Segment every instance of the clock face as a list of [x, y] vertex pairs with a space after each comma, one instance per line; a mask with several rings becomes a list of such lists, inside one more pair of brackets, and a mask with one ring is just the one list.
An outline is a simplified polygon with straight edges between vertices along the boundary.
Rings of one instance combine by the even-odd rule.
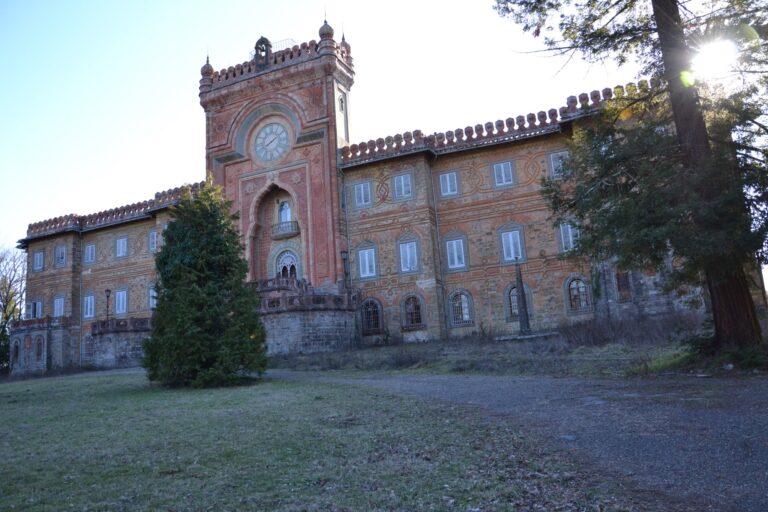
[[290, 148], [288, 132], [282, 124], [276, 123], [268, 123], [260, 129], [255, 139], [254, 146], [256, 154], [261, 160], [268, 162], [274, 161], [285, 155]]

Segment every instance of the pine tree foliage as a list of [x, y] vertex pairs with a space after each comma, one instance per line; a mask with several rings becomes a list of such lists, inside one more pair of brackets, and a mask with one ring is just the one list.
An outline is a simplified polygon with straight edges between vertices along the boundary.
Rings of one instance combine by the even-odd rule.
[[264, 332], [258, 317], [258, 296], [245, 282], [248, 267], [242, 256], [242, 249], [234, 223], [237, 217], [230, 214], [230, 203], [224, 200], [220, 188], [208, 183], [194, 196], [187, 189], [179, 203], [171, 210], [173, 218], [164, 232], [164, 243], [156, 259], [158, 282], [156, 287], [157, 303], [153, 318], [151, 338], [144, 344], [145, 356], [144, 363], [150, 379], [164, 384], [200, 387], [235, 384], [251, 373], [261, 374], [266, 368]]
[[[574, 129], [571, 158], [566, 162], [562, 180], [545, 182], [544, 191], [559, 222], [579, 222], [582, 232], [573, 256], [596, 260], [615, 259], [621, 266], [661, 269], [674, 262], [670, 285], [704, 284], [710, 295], [717, 348], [761, 344], [761, 335], [749, 282], [756, 259], [765, 263], [768, 256], [768, 0], [715, 0], [698, 2], [678, 0], [497, 0], [495, 9], [537, 36], [543, 34], [546, 47], [555, 54], [580, 55], [593, 63], [611, 59], [621, 63], [637, 61], [655, 86], [631, 91], [602, 106], [601, 113]], [[699, 49], [718, 39], [732, 40], [740, 50], [729, 84], [719, 86], [695, 81], [691, 62]]]

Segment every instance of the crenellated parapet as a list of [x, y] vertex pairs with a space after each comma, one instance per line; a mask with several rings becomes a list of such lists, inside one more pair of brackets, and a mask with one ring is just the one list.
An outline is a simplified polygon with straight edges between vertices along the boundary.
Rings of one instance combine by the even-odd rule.
[[66, 232], [82, 232], [118, 223], [127, 222], [151, 216], [155, 211], [163, 209], [178, 203], [182, 197], [185, 189], [189, 188], [194, 196], [206, 182], [200, 182], [187, 187], [178, 187], [156, 193], [153, 199], [148, 200], [86, 215], [71, 214], [30, 224], [28, 228], [26, 238], [20, 242], [21, 246], [28, 240]]
[[451, 152], [539, 136], [561, 130], [561, 123], [592, 114], [606, 101], [629, 94], [658, 87], [657, 83], [644, 81], [591, 92], [568, 97], [565, 106], [509, 118], [425, 136], [420, 130], [413, 131], [350, 145], [338, 150], [338, 166], [345, 167], [422, 151], [430, 151], [436, 154]]
[[[281, 50], [272, 52], [268, 39], [261, 38], [256, 46], [256, 54], [253, 59], [215, 72], [208, 60], [201, 70], [200, 91], [202, 93], [221, 88], [267, 71], [271, 71], [309, 61], [324, 55], [334, 55], [352, 69], [353, 63], [350, 46], [343, 37], [341, 43], [336, 43], [333, 39], [333, 30], [326, 22], [320, 30], [321, 41], [312, 40]], [[266, 46], [261, 46], [263, 54], [259, 54], [261, 41], [266, 42]]]

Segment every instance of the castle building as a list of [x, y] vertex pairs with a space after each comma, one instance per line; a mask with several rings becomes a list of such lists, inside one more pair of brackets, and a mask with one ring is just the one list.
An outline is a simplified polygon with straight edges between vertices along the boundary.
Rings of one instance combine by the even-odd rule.
[[[657, 315], [684, 307], [678, 299], [661, 291], [661, 277], [649, 273], [618, 271], [609, 264], [588, 265], [561, 258], [579, 237], [576, 225], [555, 226], [540, 191], [542, 177], [556, 177], [571, 129], [613, 95], [612, 88], [569, 98], [565, 107], [430, 135], [415, 131], [350, 145], [349, 121], [354, 71], [350, 45], [325, 23], [318, 40], [275, 51], [267, 38], [257, 40], [253, 59], [217, 72], [207, 61], [201, 70], [199, 94], [206, 121], [206, 169], [234, 206], [252, 281], [263, 297], [260, 314], [267, 330], [269, 353], [324, 351], [352, 345], [431, 340], [482, 335], [503, 338], [518, 335], [524, 309], [534, 332], [603, 315]], [[141, 357], [141, 341], [149, 335], [155, 276], [154, 255], [162, 245], [162, 230], [171, 220], [168, 208], [180, 199], [181, 188], [156, 194], [152, 200], [86, 216], [71, 215], [32, 224], [18, 246], [29, 254], [26, 318], [12, 327], [11, 360], [14, 375], [71, 367], [108, 367], [136, 365]], [[593, 293], [596, 282], [602, 283], [600, 295]]]

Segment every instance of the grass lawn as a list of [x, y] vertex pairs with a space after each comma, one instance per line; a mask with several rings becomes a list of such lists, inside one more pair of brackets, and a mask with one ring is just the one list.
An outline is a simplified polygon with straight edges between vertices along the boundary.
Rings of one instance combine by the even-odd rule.
[[314, 511], [435, 510], [625, 510], [621, 500], [562, 456], [548, 451], [499, 420], [473, 414], [471, 409], [423, 402], [335, 384], [309, 384], [268, 380], [251, 386], [205, 390], [169, 390], [149, 385], [142, 371], [118, 371], [0, 383], [0, 430], [0, 509], [52, 511], [77, 510], [216, 510]]

